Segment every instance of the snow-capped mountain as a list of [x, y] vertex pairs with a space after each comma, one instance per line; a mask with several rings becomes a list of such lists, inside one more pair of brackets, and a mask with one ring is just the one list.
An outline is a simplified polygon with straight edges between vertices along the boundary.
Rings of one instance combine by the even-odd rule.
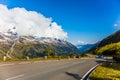
[[[28, 42], [35, 43], [39, 43], [37, 42], [41, 43], [45, 43], [58, 44], [66, 44], [67, 45], [68, 44], [67, 41], [58, 39], [56, 38], [45, 37], [41, 37], [37, 38], [39, 37], [29, 36], [22, 36], [18, 35], [15, 31], [14, 33], [12, 29], [12, 31], [10, 30], [8, 30], [8, 31], [4, 33], [0, 33], [0, 42], [7, 42], [5, 43], [14, 42], [16, 39], [18, 43], [22, 43], [20, 42], [25, 43], [30, 43]], [[71, 43], [71, 45], [72, 45], [72, 44]]]
[[0, 58], [1, 57], [3, 56], [1, 54], [6, 54], [7, 56], [7, 57], [11, 58], [13, 57], [22, 58], [26, 56], [33, 57], [35, 57], [44, 56], [47, 48], [50, 48], [51, 50], [51, 54], [49, 55], [53, 55], [56, 51], [57, 55], [70, 55], [68, 54], [72, 53], [76, 54], [80, 52], [79, 51], [75, 46], [68, 42], [67, 41], [54, 38], [46, 37], [41, 37], [37, 38], [39, 37], [29, 36], [22, 36], [18, 34], [14, 31], [15, 28], [12, 29], [14, 30], [8, 30], [8, 31], [4, 33], [0, 33], [0, 51], [1, 49], [2, 53], [0, 53]]

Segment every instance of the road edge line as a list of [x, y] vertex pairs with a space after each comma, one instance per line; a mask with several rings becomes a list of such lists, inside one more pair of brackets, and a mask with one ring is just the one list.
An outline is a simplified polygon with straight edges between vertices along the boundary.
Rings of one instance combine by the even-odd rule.
[[101, 62], [100, 64], [98, 64], [93, 67], [86, 73], [84, 75], [80, 80], [84, 80], [89, 73], [90, 75], [91, 71], [92, 71], [98, 66], [102, 64]]

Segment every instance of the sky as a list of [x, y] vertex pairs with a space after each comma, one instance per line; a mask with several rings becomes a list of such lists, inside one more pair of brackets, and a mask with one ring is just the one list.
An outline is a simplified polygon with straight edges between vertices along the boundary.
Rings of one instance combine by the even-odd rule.
[[[50, 28], [46, 30], [40, 30], [41, 32], [44, 31], [43, 33], [41, 33], [42, 35], [46, 36], [62, 38], [66, 38], [66, 40], [74, 44], [89, 43], [94, 43], [101, 40], [111, 34], [120, 29], [120, 0], [0, 0], [0, 4], [6, 5], [7, 7], [9, 12], [12, 12], [12, 16], [16, 13], [17, 15], [17, 11], [16, 9], [17, 7], [20, 11], [22, 7], [23, 8], [24, 8], [23, 12], [27, 12], [31, 14], [33, 14], [29, 11], [33, 11], [37, 13], [37, 14], [31, 17], [37, 17], [36, 15], [40, 15], [39, 19], [38, 20], [41, 20], [39, 24], [39, 21], [38, 21], [37, 25], [41, 25], [40, 23], [43, 21], [47, 24], [42, 25], [45, 26], [43, 25], [47, 26], [45, 28]], [[40, 31], [31, 30], [32, 33], [27, 33], [30, 34], [35, 34], [39, 36], [39, 35], [34, 32], [38, 32]], [[47, 31], [50, 33], [46, 33], [46, 35], [44, 35], [44, 32], [46, 32]], [[29, 18], [27, 16], [27, 19], [25, 18], [27, 20], [30, 22]], [[47, 35], [49, 34], [55, 34], [56, 32], [56, 35]], [[15, 11], [11, 11], [12, 8]], [[19, 15], [21, 18], [22, 13], [21, 15]], [[39, 30], [38, 28], [35, 30]], [[30, 26], [28, 29], [31, 28]], [[40, 19], [41, 17], [42, 19], [42, 20]], [[43, 28], [39, 28], [42, 29], [44, 29]], [[33, 19], [34, 21], [34, 18], [32, 18]]]

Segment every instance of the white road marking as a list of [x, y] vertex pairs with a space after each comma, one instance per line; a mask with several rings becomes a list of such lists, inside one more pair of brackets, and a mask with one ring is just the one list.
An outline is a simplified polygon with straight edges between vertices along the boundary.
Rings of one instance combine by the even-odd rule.
[[42, 61], [34, 61], [34, 63], [40, 63], [51, 62], [56, 62], [60, 60], [52, 60], [54, 61], [50, 60], [44, 61], [46, 60]]
[[32, 62], [30, 62], [21, 62], [18, 64], [28, 64]]
[[94, 69], [101, 64], [98, 64], [93, 67], [85, 74], [84, 75], [80, 80], [84, 80], [85, 77]]
[[4, 66], [15, 65], [15, 63], [10, 63], [12, 64], [1, 64], [0, 67]]
[[25, 75], [21, 74], [23, 75], [19, 75], [12, 77], [5, 79], [6, 80], [10, 80], [22, 77]]
[[40, 63], [44, 61], [42, 61], [34, 61], [34, 63]]

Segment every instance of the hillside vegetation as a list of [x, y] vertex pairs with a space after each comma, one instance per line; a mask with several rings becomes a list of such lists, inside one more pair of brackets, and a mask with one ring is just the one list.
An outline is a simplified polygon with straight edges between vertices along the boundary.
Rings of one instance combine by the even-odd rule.
[[97, 47], [94, 48], [88, 51], [89, 53], [93, 54], [98, 55], [102, 54], [106, 56], [112, 56], [114, 60], [120, 63], [120, 30], [116, 32], [106, 38], [101, 41], [100, 42]]
[[95, 71], [94, 71], [90, 77], [90, 79], [88, 80], [120, 80], [120, 64], [113, 63], [113, 64], [108, 63], [104, 63], [103, 65], [97, 67]]
[[38, 43], [40, 44], [33, 44], [31, 43], [27, 44], [23, 44], [19, 43], [21, 44], [16, 44], [14, 48], [14, 50], [12, 54], [13, 56], [19, 58], [23, 58], [27, 56], [31, 57], [32, 58], [38, 57], [49, 56], [54, 56], [52, 57], [57, 56], [70, 55], [70, 53], [74, 53], [75, 54], [79, 53], [76, 48], [71, 46], [72, 47], [68, 46], [62, 46], [62, 43], [60, 46], [56, 45], [42, 44]]
[[117, 43], [109, 44], [102, 47], [97, 48], [95, 51], [95, 52], [97, 55], [102, 54], [106, 56], [112, 56], [115, 61], [119, 63], [120, 63], [120, 42]]
[[[16, 44], [14, 47], [14, 49], [12, 53], [10, 54], [8, 54], [14, 58], [25, 58], [27, 56], [31, 57], [29, 58], [34, 58], [48, 56], [65, 56], [66, 54], [66, 56], [71, 54], [71, 53], [75, 54], [79, 54], [79, 52], [76, 47], [64, 46], [60, 45], [62, 46], [55, 45], [43, 44], [38, 43], [40, 44], [35, 44], [31, 43], [27, 44], [19, 43], [20, 44]], [[0, 56], [1, 58], [8, 53], [11, 47], [11, 45], [7, 44], [1, 44], [0, 49]]]
[[111, 55], [111, 56], [114, 55], [119, 54], [120, 50], [120, 42], [117, 43], [109, 44], [102, 47], [97, 48], [96, 50], [96, 54], [98, 54]]
[[105, 46], [105, 45], [113, 43], [116, 43], [120, 41], [120, 30], [118, 30], [118, 31], [103, 39], [98, 46], [99, 47]]

